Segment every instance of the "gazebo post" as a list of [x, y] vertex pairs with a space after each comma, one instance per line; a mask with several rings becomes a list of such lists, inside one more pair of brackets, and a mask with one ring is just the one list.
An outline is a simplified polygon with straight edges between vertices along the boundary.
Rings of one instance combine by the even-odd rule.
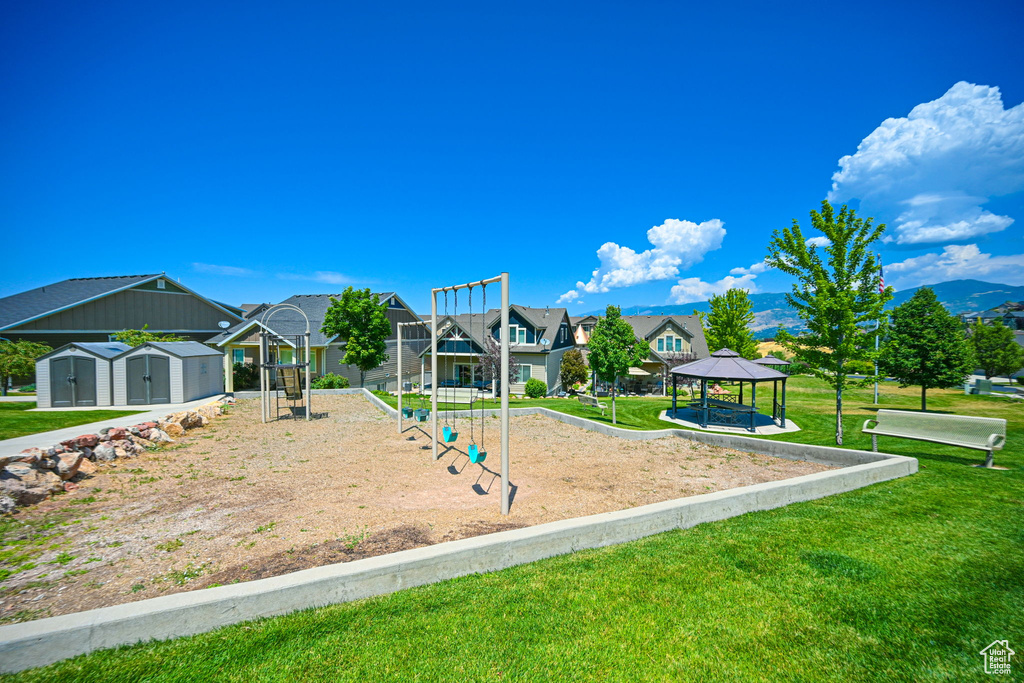
[[677, 377], [673, 372], [672, 377], [672, 410], [673, 418], [676, 418], [677, 412]]
[[751, 424], [750, 428], [751, 432], [756, 432], [756, 416], [757, 412], [756, 405], [756, 381], [752, 381], [752, 387], [751, 391], [752, 395], [751, 409]]
[[741, 379], [739, 382], [739, 404], [742, 405], [743, 403], [743, 382]]
[[701, 378], [701, 390], [702, 402], [701, 419], [702, 421], [701, 426], [705, 428], [708, 426], [708, 413], [707, 390], [707, 378]]
[[781, 427], [784, 428], [786, 427], [786, 378], [782, 378], [782, 393], [781, 416]]

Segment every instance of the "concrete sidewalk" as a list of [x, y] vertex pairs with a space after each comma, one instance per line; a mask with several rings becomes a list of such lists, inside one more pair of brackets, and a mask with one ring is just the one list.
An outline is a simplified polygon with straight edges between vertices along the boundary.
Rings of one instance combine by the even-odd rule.
[[0, 402], [37, 402], [37, 398], [34, 394], [30, 396], [0, 396]]
[[[135, 415], [112, 418], [86, 424], [30, 435], [0, 441], [0, 456], [12, 455], [31, 447], [46, 448], [83, 434], [98, 433], [100, 429], [107, 427], [118, 427], [129, 426], [149, 421], [157, 421], [172, 413], [193, 409], [205, 404], [224, 398], [227, 394], [215, 394], [205, 398], [183, 404], [163, 404]], [[126, 406], [117, 406], [115, 410], [125, 410]]]

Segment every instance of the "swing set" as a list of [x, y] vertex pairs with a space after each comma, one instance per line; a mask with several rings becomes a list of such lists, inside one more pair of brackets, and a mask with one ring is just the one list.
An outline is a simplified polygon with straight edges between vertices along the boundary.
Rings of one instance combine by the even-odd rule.
[[[497, 277], [466, 284], [431, 289], [431, 329], [437, 331], [438, 307], [438, 293], [444, 293], [444, 316], [448, 317], [448, 291], [453, 292], [454, 304], [453, 321], [458, 313], [458, 289], [469, 289], [470, 327], [472, 332], [472, 291], [476, 286], [482, 289], [481, 341], [486, 334], [486, 285], [500, 283], [501, 289], [501, 319], [499, 331], [501, 355], [500, 392], [501, 514], [509, 514], [509, 480], [508, 432], [509, 416], [508, 392], [509, 382], [508, 369], [509, 347], [509, 277], [507, 272]], [[431, 333], [432, 372], [434, 388], [431, 393], [431, 407], [430, 411], [433, 460], [440, 459], [439, 443], [455, 444], [459, 437], [455, 404], [456, 381], [445, 381], [445, 397], [444, 426], [438, 439], [438, 398], [441, 388], [439, 380], [441, 364], [438, 352], [439, 343], [437, 333]], [[471, 396], [469, 413], [470, 437], [467, 453], [471, 463], [480, 464], [486, 459], [484, 401], [481, 401], [479, 418], [481, 425], [479, 445], [476, 440], [474, 409]], [[452, 334], [441, 342], [444, 346], [444, 353], [451, 356], [453, 366], [459, 350], [459, 343], [464, 340], [453, 327]], [[470, 340], [464, 339], [469, 346]]]

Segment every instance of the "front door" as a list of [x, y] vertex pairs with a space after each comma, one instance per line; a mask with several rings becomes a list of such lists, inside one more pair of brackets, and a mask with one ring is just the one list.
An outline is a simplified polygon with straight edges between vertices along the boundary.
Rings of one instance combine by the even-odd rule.
[[66, 356], [50, 360], [51, 407], [60, 407], [96, 406], [96, 365], [94, 359], [74, 356]]
[[170, 403], [169, 359], [165, 356], [149, 355], [141, 355], [128, 358], [126, 364], [128, 404], [134, 405]]

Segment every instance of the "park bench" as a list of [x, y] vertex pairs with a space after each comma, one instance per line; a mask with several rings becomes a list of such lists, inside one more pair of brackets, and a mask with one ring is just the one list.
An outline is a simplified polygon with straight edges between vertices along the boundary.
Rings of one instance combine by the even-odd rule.
[[596, 408], [600, 410], [603, 417], [606, 405], [599, 402], [596, 397], [581, 394], [576, 397], [583, 406]]
[[993, 451], [1003, 449], [1006, 435], [1006, 419], [888, 410], [879, 410], [876, 417], [865, 422], [861, 432], [871, 435], [873, 451], [878, 452], [877, 439], [879, 435], [907, 438], [986, 451], [985, 467], [991, 467], [993, 462]]

